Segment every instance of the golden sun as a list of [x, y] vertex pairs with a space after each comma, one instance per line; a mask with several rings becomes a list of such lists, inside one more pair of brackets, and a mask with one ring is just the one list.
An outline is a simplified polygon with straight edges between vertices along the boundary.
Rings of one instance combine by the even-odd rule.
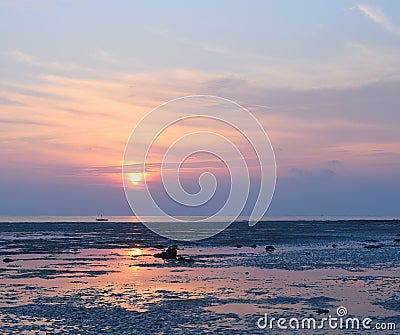
[[143, 179], [144, 175], [141, 173], [130, 173], [128, 176], [128, 178], [130, 182], [133, 186], [138, 186]]

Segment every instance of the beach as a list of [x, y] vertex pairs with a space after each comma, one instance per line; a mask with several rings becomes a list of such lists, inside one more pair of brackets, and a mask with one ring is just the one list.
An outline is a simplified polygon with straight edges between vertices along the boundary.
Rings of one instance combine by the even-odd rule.
[[[372, 319], [371, 325], [382, 324], [394, 324], [400, 329], [400, 220], [322, 220], [264, 221], [251, 228], [244, 222], [234, 223], [219, 235], [197, 242], [171, 241], [158, 236], [140, 223], [127, 220], [103, 222], [76, 222], [60, 219], [56, 222], [32, 219], [26, 220], [3, 220], [0, 224], [0, 251], [2, 260], [0, 268], [0, 314], [2, 334], [237, 334], [294, 333], [289, 329], [262, 329], [257, 322], [266, 315], [270, 317], [300, 318], [312, 317], [318, 320], [329, 315], [335, 316], [339, 307], [345, 307], [347, 316]], [[342, 330], [325, 328], [320, 330], [300, 330], [306, 334], [359, 334], [361, 330], [353, 329]], [[183, 257], [181, 261], [153, 257], [172, 245], [176, 245], [178, 255]], [[396, 334], [398, 330], [362, 330], [362, 334]]]

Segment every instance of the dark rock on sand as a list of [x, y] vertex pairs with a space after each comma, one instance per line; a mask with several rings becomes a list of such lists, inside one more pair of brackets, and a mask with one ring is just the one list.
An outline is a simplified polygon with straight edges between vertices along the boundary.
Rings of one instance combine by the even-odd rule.
[[5, 258], [4, 257], [3, 262], [6, 263], [14, 262], [14, 260], [10, 258]]
[[333, 249], [334, 248], [337, 248], [337, 244], [332, 244]]
[[277, 249], [275, 247], [271, 245], [267, 245], [265, 248], [266, 251], [269, 252], [275, 251]]
[[179, 248], [178, 245], [173, 245], [169, 247], [168, 247], [166, 251], [159, 253], [154, 254], [153, 256], [157, 258], [161, 258], [165, 260], [175, 260], [181, 263], [194, 263], [194, 259], [193, 259], [189, 257], [178, 256], [178, 252]]
[[154, 254], [153, 256], [157, 258], [168, 259], [177, 259], [177, 247], [173, 246], [170, 247], [169, 246], [167, 250], [160, 253]]
[[371, 249], [378, 249], [383, 247], [380, 245], [367, 245], [365, 246], [364, 247], [364, 248]]
[[237, 244], [233, 246], [236, 248], [240, 248], [244, 247], [240, 244]]
[[258, 247], [257, 246], [256, 244], [252, 244], [250, 247], [254, 249]]
[[329, 310], [327, 309], [320, 309], [316, 310], [316, 313], [319, 314], [328, 314], [329, 312]]

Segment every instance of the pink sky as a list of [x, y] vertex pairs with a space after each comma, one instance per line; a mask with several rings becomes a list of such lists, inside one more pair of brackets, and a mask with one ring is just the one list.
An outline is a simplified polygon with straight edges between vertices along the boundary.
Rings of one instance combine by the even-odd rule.
[[[74, 200], [82, 186], [90, 196], [96, 187], [118, 195], [118, 202], [123, 201], [121, 167], [125, 145], [132, 130], [142, 117], [160, 104], [186, 95], [209, 94], [233, 100], [251, 111], [267, 131], [276, 153], [278, 180], [276, 214], [296, 213], [288, 208], [300, 208], [301, 213], [350, 213], [326, 197], [330, 189], [334, 194], [348, 193], [364, 199], [353, 213], [395, 213], [397, 206], [374, 205], [382, 199], [372, 195], [378, 191], [396, 197], [400, 188], [400, 140], [398, 128], [400, 121], [400, 49], [398, 45], [400, 20], [394, 4], [382, 3], [380, 9], [363, 4], [349, 6], [342, 4], [316, 5], [311, 9], [319, 15], [310, 17], [310, 5], [300, 6], [289, 22], [281, 5], [258, 3], [248, 10], [235, 3], [228, 13], [222, 7], [215, 8], [207, 26], [201, 18], [210, 14], [208, 3], [195, 9], [187, 5], [171, 4], [157, 12], [148, 4], [124, 4], [110, 8], [105, 3], [93, 8], [89, 3], [53, 4], [44, 0], [40, 7], [28, 1], [16, 7], [12, 2], [1, 2], [3, 24], [8, 29], [0, 49], [1, 74], [0, 87], [0, 148], [1, 156], [0, 179], [3, 186], [1, 214], [18, 213], [17, 202], [25, 199], [24, 192], [34, 199], [37, 192], [42, 194], [37, 205], [28, 206], [25, 213], [47, 213], [46, 202], [53, 199], [52, 194]], [[231, 131], [212, 124], [203, 125], [187, 122], [164, 134], [148, 157], [154, 168], [147, 178], [158, 175], [157, 167], [165, 150], [178, 135], [201, 129], [217, 130], [236, 139], [239, 146], [244, 143]], [[185, 169], [185, 179], [214, 164], [204, 155]], [[105, 191], [102, 197], [89, 208], [105, 207], [110, 202]], [[112, 203], [110, 212], [128, 213], [126, 204]], [[245, 28], [236, 25], [245, 9], [251, 12]], [[315, 200], [326, 199], [321, 208], [313, 208]], [[64, 214], [74, 210], [71, 204], [59, 212]], [[32, 35], [28, 40], [22, 32], [30, 30]], [[131, 187], [139, 187], [141, 181], [138, 177]], [[84, 16], [86, 20], [78, 20], [77, 13]], [[293, 205], [297, 200], [303, 207]], [[219, 165], [217, 173], [224, 173]]]

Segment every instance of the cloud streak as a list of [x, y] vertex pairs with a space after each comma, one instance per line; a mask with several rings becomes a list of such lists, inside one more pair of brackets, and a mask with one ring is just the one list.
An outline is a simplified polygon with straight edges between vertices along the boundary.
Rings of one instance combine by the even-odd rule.
[[6, 98], [0, 96], [0, 105], [9, 106], [22, 106], [23, 104], [18, 101], [13, 100]]
[[[100, 71], [97, 69], [72, 62], [64, 61], [60, 61], [46, 60], [31, 54], [17, 50], [9, 50], [7, 51], [0, 52], [0, 54], [18, 63], [27, 65], [35, 68], [42, 69], [46, 71], [52, 71], [56, 73], [66, 73], [71, 74], [71, 72], [78, 74], [87, 74], [93, 76], [99, 77], [103, 76], [105, 77], [110, 74], [105, 71]], [[98, 54], [96, 51], [94, 59], [96, 59]], [[103, 63], [106, 56], [103, 53]], [[111, 55], [108, 55], [109, 59], [111, 59]]]
[[[362, 158], [344, 153], [333, 153], [332, 149], [351, 149], [360, 155], [373, 145], [386, 151], [399, 152], [388, 143], [399, 143], [397, 128], [399, 99], [397, 92], [399, 87], [400, 65], [397, 51], [387, 55], [384, 50], [377, 50], [358, 44], [347, 51], [352, 55], [341, 59], [334, 57], [332, 64], [340, 69], [331, 75], [319, 74], [328, 88], [309, 89], [320, 80], [308, 77], [308, 73], [315, 72], [318, 64], [300, 63], [288, 69], [284, 62], [275, 65], [282, 69], [279, 74], [271, 72], [271, 76], [255, 76], [256, 71], [261, 75], [268, 65], [254, 67], [254, 75], [228, 74], [190, 69], [168, 69], [154, 73], [114, 72], [102, 79], [103, 75], [93, 77], [86, 72], [65, 74], [63, 70], [57, 71], [53, 64], [36, 56], [20, 53], [12, 53], [16, 62], [26, 64], [37, 64], [42, 72], [23, 80], [14, 79], [11, 83], [5, 82], [0, 98], [7, 99], [0, 112], [0, 122], [4, 124], [3, 136], [5, 159], [36, 162], [48, 160], [61, 164], [87, 167], [75, 175], [107, 176], [114, 180], [119, 179], [119, 168], [109, 169], [101, 166], [117, 166], [121, 160], [125, 143], [133, 126], [149, 111], [161, 103], [181, 96], [193, 94], [215, 94], [231, 99], [251, 109], [266, 128], [275, 146], [284, 149], [278, 156], [282, 175], [288, 174], [288, 167], [294, 166], [310, 171], [323, 162], [341, 160], [350, 169]], [[373, 158], [364, 157], [358, 169], [373, 174], [377, 172], [368, 169]], [[379, 163], [387, 162], [388, 175], [398, 159], [391, 156], [382, 158]], [[54, 139], [41, 141], [39, 147], [36, 142], [18, 141], [27, 137], [36, 138], [43, 135]], [[164, 146], [158, 146], [154, 152], [154, 163], [159, 162], [160, 153]], [[342, 87], [355, 78], [358, 71], [361, 76], [352, 84], [360, 87]], [[283, 84], [275, 87], [276, 77], [284, 76]], [[197, 124], [185, 123], [187, 130], [197, 129]], [[366, 79], [373, 78], [382, 83], [365, 86], [370, 82]], [[45, 127], [31, 127], [51, 122], [55, 124]], [[22, 105], [12, 105], [9, 100], [18, 101]], [[48, 69], [53, 69], [56, 74], [47, 74]], [[361, 147], [351, 147], [356, 141]], [[378, 70], [385, 74], [378, 78]], [[390, 73], [390, 80], [385, 77]], [[152, 166], [156, 171], [159, 166]]]
[[356, 7], [367, 17], [376, 23], [380, 25], [388, 31], [399, 36], [400, 36], [400, 28], [390, 21], [380, 9], [369, 5], [363, 4], [357, 4]]

